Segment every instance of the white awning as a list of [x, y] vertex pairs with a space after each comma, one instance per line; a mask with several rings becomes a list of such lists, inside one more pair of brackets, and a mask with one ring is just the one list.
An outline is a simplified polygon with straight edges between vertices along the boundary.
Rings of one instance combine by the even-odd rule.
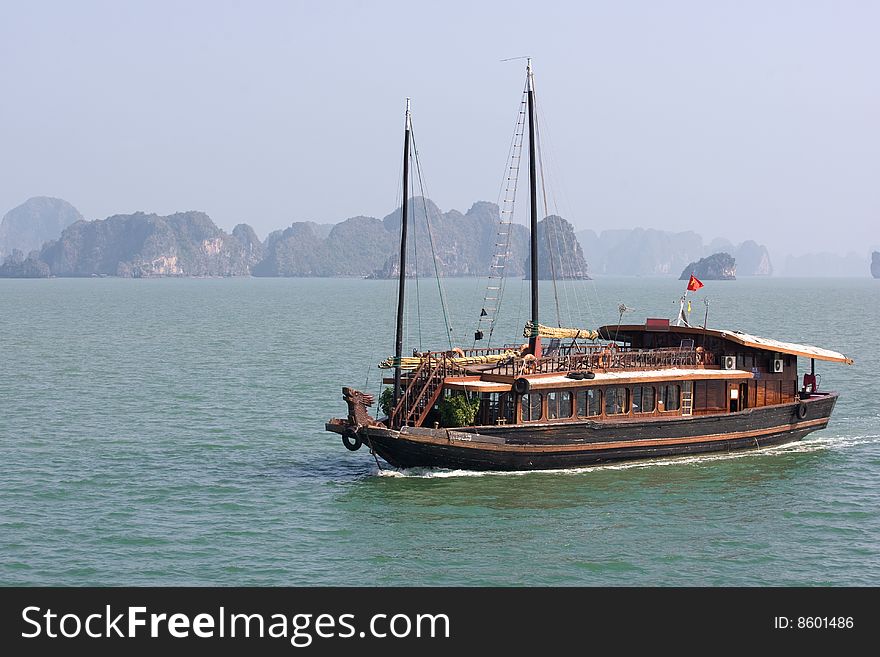
[[811, 345], [784, 342], [773, 339], [755, 336], [738, 331], [721, 330], [717, 333], [730, 340], [746, 346], [755, 347], [813, 359], [853, 364], [853, 360], [841, 353]]

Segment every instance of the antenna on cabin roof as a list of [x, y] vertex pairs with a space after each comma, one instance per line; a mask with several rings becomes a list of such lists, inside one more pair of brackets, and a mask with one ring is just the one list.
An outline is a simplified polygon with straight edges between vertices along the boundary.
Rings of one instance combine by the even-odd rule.
[[622, 318], [625, 313], [634, 311], [634, 309], [629, 307], [624, 303], [621, 302], [618, 307], [619, 317], [617, 328], [615, 332], [614, 342], [617, 340], [617, 333], [622, 322]]

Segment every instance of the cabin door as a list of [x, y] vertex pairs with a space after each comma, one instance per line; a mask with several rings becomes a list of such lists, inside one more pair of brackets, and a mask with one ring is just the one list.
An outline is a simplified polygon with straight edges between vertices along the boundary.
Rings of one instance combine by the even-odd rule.
[[748, 383], [742, 382], [739, 386], [739, 409], [742, 410], [748, 408], [748, 391], [749, 393]]
[[743, 409], [742, 400], [741, 386], [737, 384], [728, 384], [729, 410], [732, 414]]

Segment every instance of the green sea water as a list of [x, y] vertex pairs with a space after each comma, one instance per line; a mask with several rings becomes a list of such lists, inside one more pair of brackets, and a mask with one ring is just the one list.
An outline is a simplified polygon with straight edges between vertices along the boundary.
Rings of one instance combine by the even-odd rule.
[[[374, 366], [392, 350], [394, 283], [348, 279], [121, 280], [103, 279], [0, 280], [0, 585], [880, 585], [880, 281], [771, 279], [708, 283], [694, 298], [693, 319], [702, 323], [704, 297], [710, 297], [709, 325], [841, 350], [856, 360], [854, 366], [819, 363], [823, 388], [841, 392], [830, 427], [795, 445], [732, 455], [674, 459], [562, 472], [495, 474], [432, 471], [382, 472], [365, 449], [352, 453], [322, 427], [327, 418], [345, 415], [341, 385], [378, 392], [380, 372]], [[634, 309], [624, 321], [676, 315], [682, 282], [660, 279], [606, 279], [565, 284], [559, 291], [564, 324], [616, 323], [621, 301]], [[448, 345], [434, 281], [418, 284], [421, 310], [410, 304], [406, 349]], [[470, 346], [481, 301], [483, 280], [445, 280], [452, 332]], [[509, 284], [497, 333], [502, 342], [515, 339], [529, 294], [518, 280]], [[556, 324], [552, 287], [542, 284], [542, 315]]]

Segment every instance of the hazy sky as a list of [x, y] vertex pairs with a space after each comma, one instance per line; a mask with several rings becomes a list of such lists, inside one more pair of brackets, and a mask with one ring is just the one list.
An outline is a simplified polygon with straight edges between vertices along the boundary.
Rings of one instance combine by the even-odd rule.
[[880, 239], [880, 3], [872, 1], [602, 2], [258, 2], [50, 2], [6, 0], [0, 8], [0, 215], [34, 194], [65, 197], [90, 219], [139, 210], [164, 214], [187, 209], [205, 210], [225, 229], [246, 221], [261, 235], [298, 220], [332, 223], [357, 214], [385, 216], [397, 203], [404, 97], [413, 97], [414, 124], [429, 194], [442, 209], [466, 210], [476, 200], [496, 201], [524, 78], [524, 63], [498, 60], [523, 55], [533, 56], [553, 189], [561, 213], [579, 228], [651, 227], [766, 242], [777, 260], [787, 252], [865, 250]]

